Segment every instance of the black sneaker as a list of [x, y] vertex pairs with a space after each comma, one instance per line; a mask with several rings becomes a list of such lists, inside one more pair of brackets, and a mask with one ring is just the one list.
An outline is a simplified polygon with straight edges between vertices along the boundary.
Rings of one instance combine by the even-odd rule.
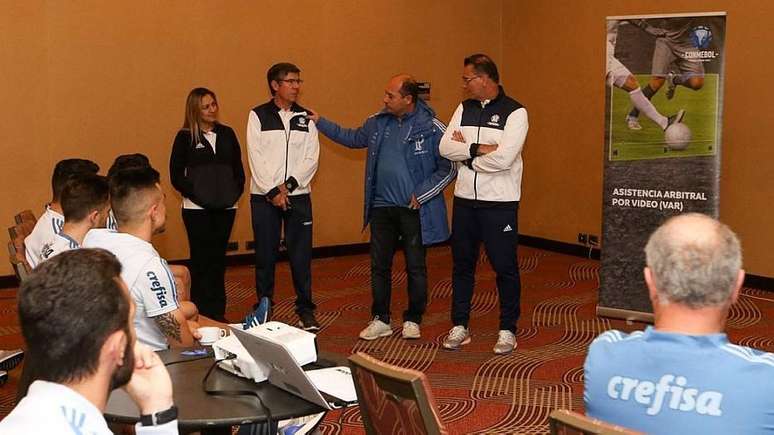
[[685, 116], [685, 111], [684, 109], [680, 109], [677, 113], [673, 115], [668, 117], [667, 129], [671, 125], [682, 122]]
[[315, 316], [314, 312], [310, 311], [308, 312], [304, 312], [299, 314], [299, 318], [298, 327], [304, 330], [312, 332], [320, 330], [320, 325]]
[[675, 95], [676, 85], [675, 80], [678, 75], [675, 71], [670, 71], [667, 76], [666, 79], [668, 85], [667, 90], [665, 95], [668, 100], [673, 99]]
[[22, 361], [24, 356], [24, 352], [20, 349], [15, 349], [13, 350], [0, 350], [0, 370], [9, 371], [14, 368]]

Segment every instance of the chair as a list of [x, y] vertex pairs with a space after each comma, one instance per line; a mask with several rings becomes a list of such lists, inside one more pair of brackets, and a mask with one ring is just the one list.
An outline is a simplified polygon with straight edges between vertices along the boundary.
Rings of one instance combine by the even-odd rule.
[[380, 361], [362, 352], [348, 357], [356, 390], [361, 415], [367, 434], [390, 434], [399, 433], [407, 435], [418, 434], [449, 434], [439, 417], [427, 378], [422, 372], [398, 367]]
[[550, 414], [549, 419], [550, 431], [551, 435], [642, 435], [643, 433], [612, 424], [574, 412], [567, 410], [555, 410]]
[[23, 210], [23, 211], [15, 215], [14, 218], [16, 224], [21, 224], [27, 222], [32, 222], [33, 227], [37, 220], [37, 219], [31, 210]]
[[24, 222], [8, 229], [9, 235], [11, 240], [8, 243], [9, 259], [16, 276], [20, 283], [26, 279], [30, 273], [32, 268], [27, 261], [25, 251], [24, 239], [31, 233], [35, 223], [33, 222]]

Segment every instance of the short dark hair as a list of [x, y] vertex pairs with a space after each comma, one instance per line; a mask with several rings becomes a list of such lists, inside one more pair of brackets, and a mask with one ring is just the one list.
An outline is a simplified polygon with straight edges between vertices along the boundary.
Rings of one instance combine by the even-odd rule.
[[69, 180], [74, 176], [85, 173], [96, 174], [99, 172], [99, 166], [91, 160], [76, 158], [60, 160], [55, 166], [52, 176], [52, 192], [54, 201], [59, 201], [62, 191]]
[[48, 260], [35, 269], [22, 284], [18, 296], [18, 311], [22, 333], [27, 346], [29, 364], [37, 379], [60, 383], [77, 382], [95, 373], [98, 367], [101, 349], [107, 337], [118, 330], [129, 330], [130, 303], [127, 294], [119, 284], [121, 265], [114, 255], [102, 249], [78, 249], [64, 252]]
[[151, 167], [149, 159], [146, 155], [139, 153], [134, 153], [132, 154], [127, 154], [119, 155], [108, 170], [107, 177], [111, 178], [119, 171], [126, 169], [142, 167]]
[[294, 64], [284, 62], [286, 63], [278, 63], [272, 66], [267, 72], [267, 83], [272, 96], [274, 96], [276, 92], [271, 85], [272, 81], [279, 81], [283, 79], [290, 73], [301, 73], [300, 69]]
[[399, 88], [400, 95], [404, 97], [410, 95], [412, 98], [412, 102], [416, 103], [418, 98], [419, 92], [419, 85], [412, 77], [408, 77], [403, 80], [400, 90]]
[[466, 57], [464, 60], [464, 66], [472, 65], [475, 71], [480, 74], [486, 74], [490, 79], [496, 83], [499, 83], [499, 75], [497, 67], [495, 63], [488, 55], [479, 53]]
[[109, 201], [109, 185], [106, 177], [100, 175], [90, 174], [82, 174], [71, 179], [65, 186], [62, 192], [60, 200], [66, 223], [72, 221], [79, 222], [86, 218], [93, 210], [97, 210], [103, 208]]
[[110, 180], [110, 197], [111, 207], [116, 219], [120, 225], [131, 221], [137, 217], [137, 213], [142, 211], [147, 204], [142, 195], [149, 190], [155, 190], [160, 179], [160, 175], [155, 169], [149, 167], [143, 167], [131, 168], [118, 171], [114, 175]]

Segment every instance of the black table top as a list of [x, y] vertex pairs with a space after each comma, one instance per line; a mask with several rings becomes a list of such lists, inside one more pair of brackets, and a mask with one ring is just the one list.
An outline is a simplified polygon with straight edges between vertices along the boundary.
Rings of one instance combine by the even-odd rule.
[[[215, 360], [211, 355], [206, 358], [181, 355], [181, 349], [162, 351], [158, 353], [167, 366], [171, 378], [174, 391], [174, 401], [179, 410], [178, 423], [180, 428], [197, 428], [227, 426], [267, 421], [267, 414], [254, 396], [215, 396], [205, 393], [202, 386], [202, 380]], [[257, 383], [250, 379], [238, 377], [219, 368], [214, 368], [206, 384], [209, 390], [246, 390], [255, 391], [270, 410], [274, 421], [314, 414], [325, 411], [321, 407], [284, 391], [267, 382]], [[117, 389], [111, 393], [105, 412], [106, 419], [111, 422], [132, 424], [139, 421], [139, 409], [123, 389]], [[324, 363], [320, 366], [328, 366]]]

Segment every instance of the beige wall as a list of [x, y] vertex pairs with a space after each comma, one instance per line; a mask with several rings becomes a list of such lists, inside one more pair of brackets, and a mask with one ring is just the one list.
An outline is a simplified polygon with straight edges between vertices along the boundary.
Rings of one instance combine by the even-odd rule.
[[503, 80], [512, 94], [528, 107], [530, 118], [530, 133], [524, 153], [525, 165], [520, 225], [521, 233], [572, 243], [576, 242], [578, 232], [601, 233], [601, 216], [604, 122], [604, 60], [605, 16], [616, 15], [727, 11], [727, 21], [721, 191], [721, 218], [737, 232], [742, 240], [747, 272], [774, 277], [774, 219], [771, 205], [774, 201], [774, 149], [768, 127], [774, 125], [774, 112], [768, 105], [774, 95], [770, 81], [774, 74], [774, 61], [768, 57], [768, 49], [774, 41], [774, 28], [768, 24], [774, 13], [774, 2], [763, 0], [739, 2], [731, 1], [638, 0], [550, 1], [530, 0], [526, 1], [505, 1], [503, 5]]
[[[182, 121], [184, 100], [191, 87], [206, 86], [218, 93], [222, 121], [235, 129], [242, 143], [246, 171], [244, 132], [249, 109], [269, 99], [264, 74], [270, 65], [281, 60], [299, 64], [306, 83], [301, 103], [349, 126], [355, 126], [380, 108], [384, 85], [391, 75], [405, 70], [432, 84], [432, 102], [442, 119], [448, 119], [461, 96], [459, 85], [460, 63], [465, 54], [479, 49], [501, 55], [500, 6], [485, 9], [469, 1], [323, 1], [301, 0], [290, 3], [261, 1], [197, 2], [184, 1], [86, 2], [3, 2], [0, 49], [4, 64], [0, 71], [0, 93], [3, 97], [4, 158], [0, 164], [6, 183], [13, 180], [14, 188], [6, 187], [0, 193], [0, 220], [9, 226], [16, 211], [29, 207], [38, 215], [50, 195], [50, 171], [57, 160], [77, 156], [94, 159], [106, 170], [117, 153], [146, 152], [165, 180], [169, 223], [167, 232], [153, 241], [167, 259], [187, 258], [187, 243], [178, 210], [180, 197], [169, 185], [167, 163], [172, 140]], [[362, 232], [363, 150], [349, 150], [322, 139], [320, 169], [314, 183], [315, 246], [327, 246], [368, 241]], [[241, 252], [251, 236], [248, 196], [242, 197], [232, 240], [240, 241]], [[13, 273], [7, 262], [0, 262], [0, 276]]]
[[[191, 87], [204, 85], [219, 94], [222, 121], [236, 129], [244, 148], [244, 126], [249, 108], [268, 99], [263, 75], [270, 64], [284, 59], [298, 64], [306, 81], [302, 103], [352, 127], [379, 108], [384, 81], [394, 72], [407, 71], [433, 84], [432, 102], [442, 120], [448, 119], [459, 100], [460, 59], [474, 51], [488, 52], [499, 61], [506, 89], [529, 108], [531, 129], [526, 147], [520, 231], [525, 234], [574, 243], [578, 232], [600, 233], [604, 94], [604, 20], [607, 15], [696, 11], [697, 3], [681, 0], [580, 1], [506, 0], [491, 2], [454, 1], [299, 0], [291, 4], [264, 1], [176, 2], [3, 2], [0, 49], [4, 64], [0, 70], [4, 159], [0, 162], [5, 187], [0, 192], [0, 221], [10, 224], [15, 211], [31, 207], [37, 214], [50, 195], [49, 178], [54, 162], [73, 155], [92, 158], [106, 169], [116, 154], [141, 151], [149, 155], [164, 176], [170, 210], [168, 232], [154, 241], [164, 256], [174, 259], [187, 257], [187, 244], [178, 211], [179, 197], [168, 184], [167, 162], [171, 141], [182, 120], [184, 98]], [[774, 40], [774, 30], [768, 24], [774, 4], [764, 0], [740, 2], [704, 1], [701, 11], [728, 10], [723, 167], [721, 187], [721, 216], [742, 236], [748, 272], [774, 277], [774, 265], [767, 249], [774, 245], [770, 203], [774, 202], [774, 184], [770, 180], [774, 151], [765, 132], [774, 115], [768, 108], [772, 65], [765, 52]], [[361, 234], [363, 151], [347, 150], [322, 138], [320, 169], [314, 185], [315, 246], [327, 246], [367, 241], [367, 234]], [[251, 238], [247, 197], [242, 198], [232, 239], [243, 243]], [[0, 276], [12, 273], [6, 262], [0, 262]]]

